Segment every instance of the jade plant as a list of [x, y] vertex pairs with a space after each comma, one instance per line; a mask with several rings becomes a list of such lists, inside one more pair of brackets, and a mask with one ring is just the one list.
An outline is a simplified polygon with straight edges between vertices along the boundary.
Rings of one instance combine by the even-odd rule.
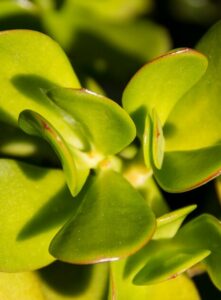
[[44, 34], [29, 30], [16, 30], [0, 32], [0, 118], [1, 122], [0, 215], [1, 232], [0, 255], [0, 296], [4, 299], [44, 300], [81, 299], [191, 299], [201, 299], [188, 273], [207, 272], [216, 287], [221, 290], [221, 229], [219, 220], [210, 214], [199, 215], [182, 225], [184, 220], [197, 207], [193, 204], [170, 212], [160, 189], [172, 193], [184, 192], [201, 186], [219, 175], [221, 171], [219, 98], [220, 90], [219, 75], [221, 71], [220, 49], [221, 25], [220, 21], [204, 36], [195, 49], [183, 48], [173, 50], [153, 60], [141, 68], [128, 83], [123, 93], [121, 106], [104, 95], [100, 95], [82, 87], [65, 54], [57, 43]]

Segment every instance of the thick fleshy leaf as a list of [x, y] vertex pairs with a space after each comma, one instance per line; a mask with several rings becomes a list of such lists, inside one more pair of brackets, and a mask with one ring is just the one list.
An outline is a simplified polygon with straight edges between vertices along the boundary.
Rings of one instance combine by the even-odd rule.
[[157, 169], [161, 169], [162, 164], [163, 162], [164, 154], [165, 142], [162, 129], [161, 122], [155, 109], [153, 109], [153, 125], [152, 144], [152, 153], [153, 163]]
[[154, 167], [154, 174], [156, 179], [160, 185], [163, 189], [169, 192], [180, 192], [190, 190], [202, 185], [206, 183], [216, 177], [220, 175], [221, 171], [221, 156], [220, 158], [221, 145], [216, 145], [212, 147], [202, 148], [198, 150], [180, 151], [166, 151], [164, 155], [164, 159], [163, 164], [161, 169], [159, 170]]
[[149, 299], [153, 300], [157, 300], [161, 299], [166, 300], [176, 299], [177, 300], [200, 300], [200, 297], [192, 281], [186, 277], [187, 276], [182, 275], [172, 280], [167, 281], [153, 285], [143, 286], [137, 286], [132, 283], [133, 273], [128, 277], [125, 272], [125, 264], [127, 260], [121, 260], [116, 262], [111, 262], [111, 270], [109, 296], [108, 300], [119, 300], [123, 299], [138, 300], [145, 300]]
[[73, 263], [84, 264], [113, 260], [130, 255], [146, 244], [151, 237], [155, 229], [155, 218], [151, 210], [139, 193], [119, 174], [110, 170], [104, 170], [95, 177], [82, 200], [80, 208], [73, 217], [58, 233], [52, 241], [50, 248], [50, 253], [60, 260]]
[[82, 161], [80, 169], [76, 167], [74, 153], [72, 153], [71, 149], [66, 143], [63, 138], [55, 128], [45, 119], [39, 114], [33, 111], [25, 110], [20, 114], [18, 124], [26, 133], [42, 137], [43, 138], [50, 143], [52, 147], [55, 151], [60, 159], [65, 173], [68, 186], [73, 196], [75, 196], [81, 189], [84, 184], [89, 173], [89, 168], [85, 165], [83, 161]]
[[134, 284], [138, 285], [153, 284], [161, 282], [166, 280], [171, 279], [184, 272], [201, 261], [208, 256], [211, 252], [206, 249], [198, 249], [190, 246], [188, 247], [184, 245], [176, 244], [173, 240], [169, 240], [165, 239], [167, 240], [151, 241], [149, 245], [142, 249], [140, 253], [135, 254], [131, 259], [130, 264], [134, 264], [137, 269], [136, 260], [141, 264], [141, 258], [144, 259], [142, 267], [136, 275], [133, 280]]
[[78, 81], [64, 53], [57, 43], [41, 33], [27, 30], [13, 30], [11, 31], [4, 31], [0, 33], [0, 62], [1, 66], [0, 83], [0, 88], [2, 92], [0, 96], [0, 103], [1, 107], [0, 114], [0, 119], [6, 122], [16, 126], [18, 117], [21, 111], [28, 109], [36, 111], [49, 121], [56, 129], [61, 131], [66, 141], [78, 147], [83, 147], [81, 140], [77, 133], [70, 129], [69, 125], [64, 122], [59, 109], [48, 99], [43, 91], [59, 85], [69, 87], [80, 87]]
[[171, 238], [174, 237], [178, 230], [189, 213], [191, 213], [195, 208], [196, 210], [196, 205], [192, 205], [185, 207], [168, 213], [163, 215], [157, 219], [157, 229], [153, 237], [153, 239]]
[[72, 89], [57, 88], [50, 90], [47, 94], [47, 96], [63, 109], [67, 111], [76, 120], [81, 124], [95, 149], [105, 154], [113, 154], [119, 152], [133, 140], [135, 136], [135, 127], [132, 121], [125, 111], [117, 104], [107, 98], [83, 89]]
[[194, 247], [200, 249], [209, 249], [211, 252], [210, 256], [204, 260], [208, 273], [216, 287], [221, 290], [221, 264], [220, 266], [221, 254], [220, 248], [221, 240], [221, 228], [220, 221], [214, 217], [210, 215], [205, 214], [200, 216], [192, 221], [188, 223], [183, 227], [180, 230], [175, 238], [176, 242], [185, 244], [186, 247]]
[[205, 72], [207, 67], [207, 60], [205, 56], [198, 52], [190, 49], [179, 49], [168, 53], [152, 61], [139, 70], [131, 80], [124, 91], [123, 98], [123, 105], [133, 118], [136, 124], [140, 137], [144, 131], [144, 124], [147, 111], [150, 115], [154, 107], [157, 111], [163, 126], [172, 108], [181, 97], [181, 96], [195, 84]]
[[109, 269], [109, 265], [106, 263], [82, 266], [62, 263], [57, 261], [49, 266], [42, 269], [37, 272], [37, 274], [42, 291], [46, 300], [104, 300], [107, 298], [104, 297], [106, 292], [108, 281]]
[[48, 253], [48, 247], [52, 238], [70, 216], [76, 204], [65, 186], [65, 180], [62, 172], [58, 170], [52, 170], [44, 168], [36, 167], [23, 163], [10, 160], [0, 159], [0, 199], [1, 203], [0, 218], [1, 235], [0, 252], [0, 270], [4, 272], [16, 272], [37, 269], [50, 263], [55, 259]]
[[221, 40], [219, 37], [221, 33], [221, 22], [219, 22], [206, 34], [196, 48], [209, 57], [209, 65], [207, 71], [200, 81], [185, 95], [181, 98], [172, 111], [163, 129], [166, 140], [166, 150], [164, 164], [161, 170], [156, 172], [156, 176], [158, 181], [162, 187], [169, 191], [181, 191], [194, 188], [210, 180], [219, 175], [221, 171], [220, 148], [220, 132], [221, 128], [220, 121], [220, 83], [221, 65], [220, 52]]
[[25, 300], [45, 300], [45, 297], [43, 295], [37, 276], [33, 273], [29, 272], [12, 274], [10, 273], [6, 273], [0, 272], [0, 299], [3, 300], [16, 300], [20, 299]]

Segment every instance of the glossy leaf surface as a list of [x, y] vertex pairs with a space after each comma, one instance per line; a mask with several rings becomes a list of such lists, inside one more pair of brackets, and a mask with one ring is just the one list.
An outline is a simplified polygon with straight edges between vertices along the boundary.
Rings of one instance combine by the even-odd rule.
[[19, 125], [26, 133], [35, 135], [39, 136], [43, 138], [50, 143], [52, 147], [55, 151], [60, 159], [65, 173], [68, 186], [73, 196], [75, 196], [80, 190], [85, 182], [87, 177], [89, 173], [89, 168], [85, 166], [83, 161], [81, 164], [81, 169], [76, 167], [74, 154], [71, 150], [57, 130], [45, 119], [39, 114], [35, 112], [29, 110], [25, 110], [20, 114], [19, 119]]
[[136, 124], [140, 137], [144, 131], [144, 123], [147, 112], [150, 114], [154, 107], [157, 111], [160, 119], [163, 125], [172, 109], [181, 96], [197, 82], [204, 73], [207, 67], [207, 59], [200, 53], [190, 49], [178, 49], [158, 58], [147, 64], [136, 73], [129, 83], [124, 91], [123, 98], [123, 105], [133, 118]]
[[153, 213], [140, 195], [126, 180], [121, 177], [121, 175], [110, 170], [100, 172], [97, 179], [94, 179], [83, 198], [79, 209], [73, 217], [61, 230], [55, 237], [50, 246], [50, 253], [60, 260], [72, 263], [85, 264], [113, 260], [130, 255], [146, 244], [151, 237], [155, 229], [155, 219]]
[[45, 300], [45, 297], [44, 297], [37, 278], [34, 273], [29, 272], [21, 273], [5, 273], [1, 272], [0, 275], [0, 299], [3, 300], [16, 300], [20, 299], [25, 300]]
[[153, 237], [153, 239], [171, 238], [174, 237], [177, 232], [182, 224], [182, 223], [189, 213], [191, 213], [195, 208], [196, 210], [196, 205], [192, 205], [173, 211], [172, 211], [161, 216], [157, 219], [157, 229]]
[[0, 159], [0, 197], [1, 201], [0, 222], [1, 232], [0, 255], [0, 270], [4, 272], [17, 272], [35, 269], [47, 265], [55, 259], [48, 253], [48, 247], [52, 238], [69, 217], [74, 209], [75, 203], [66, 188], [63, 174], [61, 171], [31, 166], [27, 164], [10, 160]]
[[108, 300], [119, 300], [123, 299], [138, 300], [147, 300], [145, 299], [157, 300], [161, 299], [168, 300], [174, 299], [179, 300], [187, 300], [185, 299], [194, 300], [200, 300], [200, 297], [192, 281], [186, 277], [187, 276], [182, 275], [172, 280], [170, 280], [160, 283], [152, 285], [144, 286], [137, 286], [132, 283], [133, 274], [126, 276], [125, 269], [125, 264], [126, 260], [122, 260], [120, 261], [111, 263], [111, 273], [110, 280], [111, 280]]
[[125, 111], [118, 105], [114, 102], [105, 97], [99, 95], [83, 89], [69, 89], [55, 88], [47, 93], [48, 97], [54, 101], [56, 105], [69, 112], [73, 118], [83, 126], [92, 145], [92, 150], [93, 148], [105, 154], [113, 154], [118, 152], [132, 141], [135, 136], [135, 127], [132, 121]]
[[212, 179], [220, 174], [221, 167], [220, 152], [220, 90], [219, 75], [221, 71], [220, 49], [221, 41], [219, 37], [221, 32], [221, 23], [219, 22], [204, 36], [196, 48], [209, 57], [209, 65], [205, 74], [197, 84], [185, 95], [180, 100], [176, 105], [169, 116], [164, 128], [164, 133], [166, 140], [166, 150], [164, 164], [160, 172], [156, 170], [156, 176], [158, 181], [163, 188], [169, 191], [182, 191], [191, 189], [201, 185]]

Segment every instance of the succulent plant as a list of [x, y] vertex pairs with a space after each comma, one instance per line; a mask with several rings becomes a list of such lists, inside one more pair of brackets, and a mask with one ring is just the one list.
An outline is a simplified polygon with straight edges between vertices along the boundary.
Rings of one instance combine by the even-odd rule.
[[170, 212], [158, 186], [169, 192], [181, 192], [196, 188], [221, 174], [220, 150], [219, 83], [220, 65], [221, 23], [219, 22], [202, 38], [195, 50], [187, 48], [173, 50], [147, 64], [135, 74], [124, 90], [121, 106], [111, 99], [83, 88], [63, 51], [57, 43], [44, 34], [29, 30], [14, 30], [0, 32], [0, 112], [2, 143], [0, 150], [0, 199], [1, 203], [0, 216], [1, 232], [0, 255], [0, 296], [12, 300], [20, 298], [32, 300], [39, 299], [53, 300], [66, 299], [176, 299], [200, 299], [197, 290], [184, 272], [197, 265], [197, 269], [207, 271], [215, 286], [221, 290], [221, 266], [220, 261], [221, 229], [219, 220], [212, 215], [204, 214], [182, 224], [185, 219], [197, 206], [192, 205]]

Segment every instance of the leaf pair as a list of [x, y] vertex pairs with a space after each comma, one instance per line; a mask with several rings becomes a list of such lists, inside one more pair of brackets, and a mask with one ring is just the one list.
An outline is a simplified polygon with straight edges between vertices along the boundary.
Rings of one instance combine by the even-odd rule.
[[[179, 192], [191, 189], [203, 184], [219, 175], [221, 166], [220, 155], [220, 119], [219, 115], [220, 107], [219, 101], [220, 87], [218, 80], [220, 65], [220, 59], [219, 54], [220, 40], [215, 37], [220, 36], [221, 23], [217, 23], [205, 36], [196, 48], [208, 57], [209, 65], [207, 70], [207, 59], [201, 54], [191, 49], [181, 49], [167, 54], [153, 61], [142, 68], [132, 79], [124, 91], [123, 100], [123, 106], [131, 115], [136, 125], [139, 136], [142, 140], [146, 164], [151, 164], [156, 178], [163, 189], [172, 192]], [[157, 113], [159, 120], [151, 123], [153, 108]], [[159, 141], [156, 136], [165, 138], [165, 152], [163, 140]], [[154, 123], [159, 129], [154, 131]]]

